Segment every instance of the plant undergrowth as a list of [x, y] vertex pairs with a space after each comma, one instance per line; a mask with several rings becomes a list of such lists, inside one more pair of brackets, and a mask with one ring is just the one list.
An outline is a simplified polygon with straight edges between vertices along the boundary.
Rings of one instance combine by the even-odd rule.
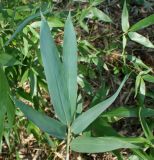
[[152, 160], [154, 157], [153, 115], [154, 117], [153, 101], [154, 97], [153, 86], [154, 80], [153, 69], [153, 52], [154, 48], [153, 39], [153, 26], [154, 22], [153, 5], [152, 1], [107, 1], [91, 0], [87, 2], [78, 1], [60, 2], [57, 1], [53, 2], [48, 1], [44, 2], [30, 3], [28, 1], [0, 2], [0, 69], [0, 136], [0, 158], [9, 159], [64, 159], [68, 160], [79, 159], [116, 159], [120, 160], [125, 159], [133, 160], [135, 159]]

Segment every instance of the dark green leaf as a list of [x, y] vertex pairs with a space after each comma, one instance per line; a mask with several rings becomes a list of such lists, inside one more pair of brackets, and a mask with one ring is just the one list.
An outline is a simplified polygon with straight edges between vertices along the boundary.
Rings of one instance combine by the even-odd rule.
[[11, 55], [2, 53], [1, 55], [0, 53], [0, 66], [11, 66], [20, 64], [22, 64]]
[[129, 30], [129, 31], [134, 32], [149, 26], [154, 24], [154, 14], [151, 15], [141, 20], [132, 26]]
[[[10, 38], [6, 43], [5, 46], [6, 46], [15, 38], [18, 33], [22, 31], [25, 26], [34, 19], [40, 16], [40, 12], [38, 13], [37, 13], [33, 15], [30, 16], [26, 19], [18, 26], [16, 30]], [[44, 12], [42, 13], [45, 14], [49, 13], [49, 10], [48, 10]]]

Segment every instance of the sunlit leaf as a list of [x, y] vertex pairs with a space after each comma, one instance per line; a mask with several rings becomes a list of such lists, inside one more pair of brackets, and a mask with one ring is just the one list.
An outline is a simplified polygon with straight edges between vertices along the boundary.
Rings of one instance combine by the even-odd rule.
[[147, 38], [141, 35], [136, 32], [129, 32], [128, 35], [131, 40], [136, 42], [146, 47], [150, 48], [154, 48], [154, 46], [151, 41]]

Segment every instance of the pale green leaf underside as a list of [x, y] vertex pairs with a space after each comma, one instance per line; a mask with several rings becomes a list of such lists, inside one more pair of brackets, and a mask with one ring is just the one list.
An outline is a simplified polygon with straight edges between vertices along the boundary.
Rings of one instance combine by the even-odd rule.
[[136, 32], [129, 32], [128, 35], [131, 40], [136, 42], [146, 47], [150, 48], [154, 48], [154, 46], [151, 41], [147, 38], [141, 35]]
[[61, 123], [58, 121], [54, 119], [49, 117], [44, 114], [37, 111], [31, 107], [20, 101], [15, 99], [14, 101], [16, 106], [20, 108], [20, 109], [29, 120], [30, 120], [42, 130], [47, 133], [58, 138], [63, 139], [65, 138], [66, 130], [66, 126]]
[[122, 21], [121, 19], [122, 23], [121, 21], [122, 25], [121, 23], [122, 27], [123, 32], [127, 32], [129, 28], [129, 17], [126, 3], [126, 0], [125, 0], [122, 13]]
[[66, 78], [64, 72], [63, 66], [60, 60], [58, 51], [55, 44], [53, 39], [51, 36], [50, 30], [48, 25], [45, 19], [43, 17], [41, 22], [40, 39], [40, 46], [42, 59], [44, 67], [45, 74], [47, 81], [49, 91], [51, 99], [51, 101], [54, 107], [55, 111], [55, 112], [62, 123], [67, 124], [69, 124], [71, 121], [71, 110], [70, 103], [68, 97], [68, 92], [66, 84]]
[[63, 53], [63, 60], [65, 73], [67, 84], [68, 91], [70, 103], [71, 103], [71, 112], [72, 118], [74, 114], [76, 109], [77, 91], [77, 45], [75, 32], [73, 26], [71, 19], [70, 13], [66, 21], [64, 31], [64, 36]]
[[78, 137], [71, 142], [71, 149], [74, 151], [82, 153], [95, 153], [106, 152], [122, 148], [140, 148], [137, 145], [133, 144], [130, 142], [122, 138], [110, 137], [96, 137], [98, 138], [92, 137], [84, 137], [80, 136], [82, 137]]
[[103, 112], [114, 102], [122, 88], [128, 77], [129, 76], [125, 76], [125, 77], [120, 86], [114, 95], [109, 98], [106, 100], [98, 104], [87, 111], [83, 113], [78, 117], [77, 118], [73, 123], [71, 128], [72, 128], [73, 133], [78, 134], [80, 133], [90, 125], [99, 115]]

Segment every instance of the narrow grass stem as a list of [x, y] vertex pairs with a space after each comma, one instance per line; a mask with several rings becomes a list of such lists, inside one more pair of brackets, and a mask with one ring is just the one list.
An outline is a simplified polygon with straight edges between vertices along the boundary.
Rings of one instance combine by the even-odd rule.
[[67, 140], [66, 153], [66, 160], [69, 160], [70, 156], [69, 158], [70, 154], [70, 149], [71, 135], [71, 130], [70, 126], [68, 127]]

